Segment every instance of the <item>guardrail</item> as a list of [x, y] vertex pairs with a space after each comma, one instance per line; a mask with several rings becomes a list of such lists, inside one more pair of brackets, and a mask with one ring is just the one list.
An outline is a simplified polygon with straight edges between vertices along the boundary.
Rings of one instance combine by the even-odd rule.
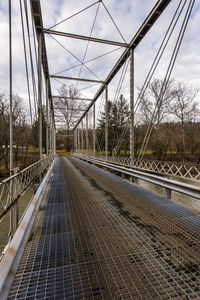
[[[33, 164], [11, 176], [4, 180], [0, 184], [0, 221], [4, 215], [11, 211], [11, 218], [10, 222], [11, 226], [10, 233], [12, 236], [18, 225], [18, 212], [17, 201], [36, 178], [40, 176], [43, 171], [50, 166], [55, 156], [51, 155]], [[14, 210], [12, 211], [13, 206]]]
[[6, 246], [0, 258], [0, 299], [7, 299], [9, 294], [10, 289], [16, 273], [18, 267], [25, 247], [33, 225], [43, 197], [46, 193], [46, 188], [48, 184], [49, 180], [51, 176], [54, 164], [55, 159], [51, 164], [35, 194], [32, 198], [25, 213], [22, 218], [20, 225], [17, 229], [12, 239]]
[[[140, 170], [144, 170], [152, 172], [159, 174], [164, 174], [169, 176], [180, 177], [190, 179], [199, 180], [200, 178], [200, 164], [196, 164], [182, 163], [166, 161], [148, 160], [144, 159], [140, 160], [141, 159], [130, 159], [130, 157], [116, 156], [108, 156], [107, 161], [110, 162], [120, 165]], [[105, 161], [105, 155], [101, 155], [99, 154], [91, 155], [90, 153], [89, 157], [91, 158], [100, 160]], [[84, 155], [82, 154], [78, 154], [77, 152], [77, 155]]]
[[74, 157], [78, 158], [85, 161], [90, 162], [101, 167], [119, 172], [124, 175], [126, 175], [146, 181], [160, 186], [165, 189], [165, 195], [167, 200], [171, 200], [171, 191], [173, 191], [184, 194], [188, 196], [193, 197], [197, 199], [200, 199], [200, 187], [195, 185], [188, 184], [173, 180], [165, 178], [155, 175], [142, 172], [127, 168], [128, 167], [123, 167], [107, 162], [103, 162], [96, 159], [91, 158], [87, 156], [80, 155], [74, 154]]

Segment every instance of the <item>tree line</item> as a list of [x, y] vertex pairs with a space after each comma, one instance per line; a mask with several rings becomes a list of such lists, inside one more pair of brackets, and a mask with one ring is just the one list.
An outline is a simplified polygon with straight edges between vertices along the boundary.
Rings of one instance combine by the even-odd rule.
[[[32, 126], [29, 123], [27, 117], [27, 111], [26, 107], [22, 98], [17, 95], [13, 95], [13, 153], [14, 167], [19, 166], [23, 168], [38, 160], [38, 155], [37, 151], [38, 143], [38, 121], [36, 118]], [[9, 99], [5, 92], [1, 92], [0, 95], [0, 177], [9, 175], [9, 158], [10, 136], [9, 130], [10, 126], [10, 108]], [[43, 113], [43, 144], [45, 147], [46, 139], [46, 128], [45, 130], [46, 122], [44, 116], [44, 110]]]
[[[150, 131], [150, 136], [144, 154], [144, 158], [163, 160], [187, 161], [196, 163], [200, 163], [200, 142], [199, 131], [200, 127], [199, 110], [199, 105], [198, 101], [199, 91], [193, 87], [184, 82], [179, 82], [172, 79], [165, 88], [164, 92], [162, 91], [163, 81], [159, 79], [155, 79], [149, 86], [145, 93], [141, 94], [140, 88], [137, 93], [141, 95], [139, 108], [135, 117], [134, 137], [135, 153], [135, 157], [138, 158], [145, 137], [147, 137], [146, 133]], [[129, 108], [127, 100], [122, 94], [116, 102], [108, 101], [108, 132], [109, 136], [108, 143], [108, 150], [110, 155], [129, 155], [129, 130], [127, 125], [129, 121]], [[104, 132], [105, 128], [105, 113], [104, 111], [98, 121], [97, 136], [97, 149], [102, 150], [105, 146]], [[120, 137], [123, 136], [123, 137], [119, 146]]]
[[[138, 157], [143, 144], [144, 138], [148, 139], [147, 147], [144, 152], [144, 158], [153, 159], [191, 162], [200, 163], [200, 139], [199, 134], [200, 130], [199, 107], [198, 99], [199, 95], [199, 91], [186, 83], [173, 80], [169, 82], [164, 91], [162, 90], [163, 82], [159, 79], [155, 79], [149, 86], [145, 93], [141, 93], [141, 89], [137, 89], [140, 96], [140, 102], [139, 107], [135, 115], [134, 140], [135, 157]], [[13, 95], [13, 102], [14, 167], [19, 164], [22, 168], [38, 159], [38, 121], [36, 117], [31, 127], [27, 119], [27, 110], [22, 99], [17, 95]], [[129, 104], [127, 99], [122, 94], [117, 101], [108, 100], [108, 145], [109, 155], [129, 155]], [[78, 97], [78, 93], [73, 86], [68, 86], [63, 85], [58, 91], [60, 98], [54, 102], [54, 106], [58, 108], [55, 112], [61, 114], [64, 126], [57, 132], [58, 136], [57, 141], [58, 148], [66, 147], [66, 151], [72, 150], [72, 134], [71, 127], [78, 121], [74, 117], [79, 116], [86, 107], [85, 103], [73, 100]], [[6, 93], [0, 92], [0, 176], [4, 168], [8, 174], [9, 166], [9, 127], [10, 123], [9, 100]], [[105, 107], [99, 119], [97, 120], [96, 135], [96, 149], [100, 154], [105, 148]], [[42, 116], [43, 130], [43, 144], [45, 153], [46, 141], [46, 131], [45, 108], [43, 108]], [[89, 129], [89, 143], [92, 150], [92, 129]], [[147, 132], [150, 133], [148, 137]]]

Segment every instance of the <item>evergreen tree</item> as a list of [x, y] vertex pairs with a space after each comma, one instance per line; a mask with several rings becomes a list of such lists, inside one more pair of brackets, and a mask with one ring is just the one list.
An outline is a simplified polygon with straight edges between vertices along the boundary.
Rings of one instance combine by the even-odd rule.
[[[117, 145], [118, 142], [128, 122], [128, 116], [129, 114], [127, 101], [122, 94], [119, 99], [119, 100], [114, 103], [113, 102], [109, 100], [108, 103], [108, 151], [112, 154]], [[105, 133], [105, 108], [104, 106], [104, 111], [101, 115], [101, 119], [98, 120], [97, 137], [98, 143], [99, 141], [99, 145], [103, 150], [105, 147], [105, 141], [104, 137]], [[128, 140], [127, 136], [126, 136], [120, 148], [126, 151], [128, 147]]]

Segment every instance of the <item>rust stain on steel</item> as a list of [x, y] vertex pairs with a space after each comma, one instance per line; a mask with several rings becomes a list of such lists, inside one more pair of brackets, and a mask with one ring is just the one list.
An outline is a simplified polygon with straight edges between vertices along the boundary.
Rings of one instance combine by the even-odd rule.
[[9, 253], [13, 256], [17, 255], [16, 254], [16, 250], [12, 247], [8, 247], [8, 251], [7, 249], [8, 253]]
[[24, 229], [25, 231], [26, 225], [22, 223], [19, 225], [19, 229], [20, 227], [23, 231]]
[[38, 200], [33, 199], [33, 200], [32, 204], [35, 205], [36, 205], [37, 201]]

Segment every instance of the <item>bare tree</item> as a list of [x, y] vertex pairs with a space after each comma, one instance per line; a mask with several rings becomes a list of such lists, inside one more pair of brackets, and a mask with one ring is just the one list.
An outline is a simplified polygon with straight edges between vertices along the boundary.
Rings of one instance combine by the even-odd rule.
[[13, 125], [14, 129], [13, 132], [15, 145], [14, 150], [16, 164], [19, 158], [20, 150], [21, 148], [22, 155], [23, 157], [24, 153], [24, 145], [26, 144], [25, 139], [25, 134], [27, 125], [26, 122], [26, 113], [22, 98], [21, 99], [18, 95], [14, 95], [13, 98]]
[[[14, 146], [15, 162], [17, 163], [19, 156], [19, 151], [22, 150], [22, 156], [24, 155], [24, 151], [25, 139], [27, 139], [27, 129], [25, 107], [24, 109], [23, 100], [17, 95], [13, 95], [13, 131], [14, 143], [13, 148]], [[5, 93], [1, 93], [0, 96], [0, 163], [3, 159], [6, 171], [9, 167], [8, 162], [8, 158], [10, 139], [9, 132], [10, 116], [9, 101]]]
[[6, 97], [5, 93], [1, 93], [0, 98], [0, 161], [3, 160], [6, 168], [8, 171], [8, 161], [9, 143], [9, 105], [8, 100]]
[[140, 106], [140, 111], [141, 117], [144, 123], [148, 123], [152, 121], [155, 126], [159, 125], [169, 114], [170, 113], [169, 106], [170, 103], [172, 99], [173, 80], [169, 81], [169, 82], [165, 88], [163, 90], [163, 80], [158, 79], [154, 79], [152, 83], [149, 86], [147, 90], [143, 95], [141, 99]]
[[[164, 139], [160, 135], [158, 130], [160, 123], [164, 121], [171, 111], [169, 109], [172, 96], [173, 80], [169, 81], [166, 86], [162, 80], [158, 79], [154, 79], [146, 91], [142, 96], [140, 103], [140, 113], [141, 119], [143, 123], [148, 125], [142, 146], [140, 152], [139, 156], [140, 158], [144, 156], [150, 137], [153, 131], [153, 138], [155, 142], [154, 145], [160, 142], [161, 138]], [[158, 158], [161, 155], [165, 147], [159, 147], [161, 148], [156, 147], [153, 151], [157, 152], [159, 148]], [[156, 143], [156, 138], [158, 140]], [[140, 93], [141, 95], [141, 90]]]
[[[57, 107], [56, 111], [61, 115], [61, 119], [65, 124], [68, 136], [70, 133], [70, 129], [72, 129], [74, 124], [76, 124], [77, 120], [76, 116], [81, 116], [81, 115], [86, 107], [86, 105], [82, 102], [80, 100], [76, 100], [79, 96], [78, 92], [73, 85], [65, 86], [67, 85], [62, 85], [60, 89], [58, 89], [58, 92], [61, 98], [60, 98], [54, 102], [54, 107]], [[67, 149], [65, 150], [70, 151], [71, 146], [68, 138], [67, 141]]]
[[197, 100], [197, 98], [199, 91], [191, 86], [188, 85], [184, 82], [176, 82], [173, 91], [172, 90], [173, 101], [171, 102], [170, 111], [176, 118], [181, 123], [182, 145], [182, 149], [184, 153], [186, 149], [185, 134], [185, 124], [188, 122], [194, 122], [199, 112]]

